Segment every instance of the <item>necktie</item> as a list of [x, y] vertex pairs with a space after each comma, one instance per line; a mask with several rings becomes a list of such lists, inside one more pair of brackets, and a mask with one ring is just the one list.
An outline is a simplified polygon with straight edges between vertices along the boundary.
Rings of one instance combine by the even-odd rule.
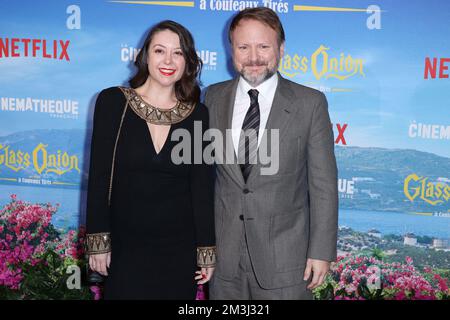
[[238, 159], [245, 182], [251, 172], [252, 164], [256, 163], [258, 144], [258, 134], [260, 123], [260, 112], [258, 100], [258, 92], [255, 88], [248, 91], [251, 101], [250, 106], [245, 116], [239, 141], [238, 154]]

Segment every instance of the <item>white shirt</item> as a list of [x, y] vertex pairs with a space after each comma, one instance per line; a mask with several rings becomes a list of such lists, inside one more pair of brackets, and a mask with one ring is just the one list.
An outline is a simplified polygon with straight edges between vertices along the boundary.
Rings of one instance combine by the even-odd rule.
[[278, 76], [276, 72], [274, 75], [255, 88], [253, 88], [241, 75], [238, 85], [234, 105], [231, 130], [232, 128], [232, 138], [236, 156], [238, 156], [238, 151], [239, 141], [243, 123], [251, 101], [248, 92], [251, 89], [255, 89], [259, 91], [258, 100], [260, 111], [260, 124], [258, 134], [258, 146], [260, 144], [269, 115], [277, 86], [278, 82]]

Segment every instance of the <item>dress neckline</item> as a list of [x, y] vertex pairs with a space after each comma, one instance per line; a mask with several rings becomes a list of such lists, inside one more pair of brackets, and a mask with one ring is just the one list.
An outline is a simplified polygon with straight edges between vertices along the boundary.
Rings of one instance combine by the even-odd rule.
[[167, 125], [171, 125], [182, 121], [190, 115], [195, 108], [195, 104], [186, 104], [179, 101], [177, 103], [175, 106], [169, 109], [162, 109], [151, 105], [146, 102], [133, 88], [123, 87], [119, 87], [126, 97], [129, 104], [134, 112], [141, 118], [147, 122], [152, 124]]

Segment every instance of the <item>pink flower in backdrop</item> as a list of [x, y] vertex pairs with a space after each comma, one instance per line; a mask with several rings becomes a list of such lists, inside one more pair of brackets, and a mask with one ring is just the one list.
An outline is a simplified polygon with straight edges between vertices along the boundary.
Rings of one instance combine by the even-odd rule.
[[21, 265], [27, 263], [34, 266], [41, 262], [40, 256], [48, 249], [56, 247], [61, 249], [64, 257], [68, 256], [75, 260], [79, 259], [83, 256], [84, 252], [82, 244], [84, 240], [84, 229], [81, 229], [78, 233], [74, 231], [68, 232], [60, 241], [56, 235], [50, 236], [51, 232], [56, 233], [51, 224], [52, 217], [56, 212], [60, 205], [53, 206], [49, 203], [45, 204], [31, 204], [17, 199], [17, 195], [12, 194], [10, 203], [6, 204], [0, 211], [0, 286], [5, 286], [11, 289], [18, 289], [23, 278]]
[[[426, 268], [424, 275], [414, 268], [412, 257], [405, 257], [405, 264], [397, 263], [387, 263], [380, 261], [373, 257], [361, 256], [354, 256], [348, 254], [338, 257], [337, 261], [332, 266], [330, 274], [327, 281], [333, 285], [334, 291], [334, 299], [341, 300], [381, 298], [386, 299], [432, 300], [449, 296], [449, 280], [443, 278], [437, 274], [433, 274], [431, 268]], [[430, 273], [431, 281], [425, 276]]]
[[66, 258], [71, 258], [75, 260], [81, 259], [84, 255], [85, 251], [84, 252], [85, 229], [84, 227], [80, 227], [78, 231], [72, 230], [68, 231], [61, 240], [56, 246], [55, 250], [61, 257]]
[[446, 292], [450, 291], [449, 290], [449, 282], [448, 280], [441, 277], [440, 275], [436, 274], [434, 275], [434, 279], [438, 281], [438, 285], [441, 291]]
[[[31, 204], [17, 199], [17, 195], [11, 195], [11, 201], [0, 209], [0, 285], [13, 290], [20, 290], [24, 276], [23, 265], [36, 266], [40, 264], [48, 266], [48, 262], [42, 259], [42, 255], [49, 250], [57, 253], [65, 261], [78, 263], [84, 259], [84, 251], [85, 229], [72, 230], [62, 234], [54, 229], [51, 220], [60, 205], [42, 204]], [[422, 300], [445, 299], [450, 299], [450, 281], [435, 273], [428, 267], [421, 272], [415, 268], [411, 257], [406, 257], [405, 262], [386, 263], [373, 257], [346, 255], [338, 257], [336, 262], [332, 266], [330, 274], [327, 279], [335, 300], [396, 299]], [[88, 291], [92, 292], [94, 299], [101, 299], [101, 289], [96, 286], [91, 286]], [[206, 299], [204, 288], [201, 284], [197, 291], [196, 300], [202, 300]]]

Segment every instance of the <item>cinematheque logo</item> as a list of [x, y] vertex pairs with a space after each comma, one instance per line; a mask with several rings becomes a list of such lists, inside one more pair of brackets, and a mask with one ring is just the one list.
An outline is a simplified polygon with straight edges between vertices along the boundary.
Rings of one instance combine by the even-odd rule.
[[69, 50], [70, 40], [55, 40], [43, 39], [21, 38], [0, 38], [0, 58], [13, 58], [28, 57], [49, 59], [70, 61]]

